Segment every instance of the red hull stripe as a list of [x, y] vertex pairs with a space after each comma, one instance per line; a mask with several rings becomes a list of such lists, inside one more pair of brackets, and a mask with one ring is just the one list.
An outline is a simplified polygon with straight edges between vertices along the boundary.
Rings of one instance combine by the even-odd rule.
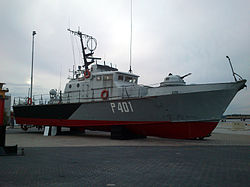
[[217, 125], [218, 122], [207, 122], [203, 121], [197, 122], [177, 122], [159, 121], [161, 122], [155, 121], [116, 121], [94, 120], [70, 120], [48, 119], [26, 118], [21, 118], [17, 117], [16, 120], [17, 124], [21, 124], [44, 125], [53, 126], [76, 127], [92, 127], [93, 130], [95, 127], [119, 125], [126, 125], [128, 129], [135, 133], [144, 135], [149, 136], [154, 136], [170, 138], [190, 138], [203, 137], [209, 135], [214, 129]]
[[30, 118], [26, 118], [16, 117], [16, 123], [19, 124], [41, 125], [56, 126], [75, 127], [80, 127], [99, 126], [103, 126], [122, 125], [130, 125], [143, 124], [141, 125], [150, 124], [163, 124], [168, 123], [170, 122], [166, 122], [158, 121], [160, 122], [150, 121], [118, 121], [98, 120], [75, 120], [55, 119], [50, 119]]

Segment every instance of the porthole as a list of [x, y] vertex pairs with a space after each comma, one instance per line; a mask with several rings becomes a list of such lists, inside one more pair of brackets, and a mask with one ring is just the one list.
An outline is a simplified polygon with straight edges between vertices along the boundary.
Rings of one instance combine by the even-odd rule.
[[80, 86], [79, 82], [78, 84], [77, 82], [77, 88], [81, 87]]
[[69, 88], [72, 88], [72, 85], [70, 83]]

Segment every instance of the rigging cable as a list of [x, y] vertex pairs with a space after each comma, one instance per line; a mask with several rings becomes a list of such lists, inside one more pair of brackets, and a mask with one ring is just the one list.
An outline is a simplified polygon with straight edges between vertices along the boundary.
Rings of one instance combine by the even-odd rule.
[[79, 64], [81, 65], [82, 60], [81, 55], [81, 51], [79, 45], [79, 44], [76, 39], [76, 37], [74, 37], [76, 43], [77, 49], [78, 47], [79, 57]]
[[[76, 71], [74, 69], [76, 66], [75, 58], [74, 45], [72, 37], [74, 37], [70, 34], [71, 43], [72, 47], [73, 56], [74, 66], [73, 71]], [[73, 74], [74, 74], [74, 73], [73, 72]]]

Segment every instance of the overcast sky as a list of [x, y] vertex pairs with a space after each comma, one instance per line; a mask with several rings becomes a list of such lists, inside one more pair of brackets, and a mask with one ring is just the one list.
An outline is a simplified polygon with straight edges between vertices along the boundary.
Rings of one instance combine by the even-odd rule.
[[[139, 84], [152, 84], [161, 82], [169, 72], [181, 75], [192, 72], [192, 75], [186, 78], [186, 83], [198, 83], [229, 82], [234, 80], [226, 56], [230, 57], [236, 72], [250, 82], [250, 0], [245, 0], [133, 0], [133, 33], [132, 66], [133, 73], [140, 75]], [[36, 30], [35, 43], [34, 76], [34, 94], [47, 93], [52, 88], [59, 88], [61, 79], [61, 86], [63, 90], [69, 74], [68, 70], [74, 65], [71, 40], [75, 42], [75, 57], [77, 65], [81, 63], [75, 39], [71, 37], [66, 28], [70, 28], [74, 30], [80, 28], [82, 32], [94, 36], [99, 43], [95, 55], [102, 58], [101, 64], [105, 59], [106, 63], [116, 64], [120, 71], [128, 72], [129, 66], [130, 14], [130, 0], [34, 0], [0, 0], [0, 82], [6, 82], [12, 96], [27, 96], [30, 78], [32, 30]], [[250, 113], [250, 92], [248, 88], [239, 92], [225, 113]]]

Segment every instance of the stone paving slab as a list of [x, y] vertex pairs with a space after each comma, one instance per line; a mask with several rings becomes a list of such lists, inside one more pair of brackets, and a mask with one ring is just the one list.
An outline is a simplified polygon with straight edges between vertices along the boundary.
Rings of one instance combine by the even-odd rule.
[[4, 156], [0, 157], [0, 187], [5, 186], [115, 186], [223, 186], [249, 186], [250, 182], [250, 136], [239, 134], [225, 134], [216, 132], [210, 137], [203, 140], [180, 140], [150, 137], [146, 139], [126, 140], [110, 140], [109, 133], [95, 132], [90, 131], [85, 134], [75, 135], [66, 134], [58, 136], [50, 136], [46, 137], [40, 132], [36, 130], [32, 130], [25, 132], [20, 129], [7, 129], [6, 141], [8, 146], [18, 144], [19, 148], [24, 148], [25, 156]]
[[33, 147], [25, 148], [25, 156], [0, 157], [0, 186], [144, 186], [242, 186], [249, 186], [250, 182], [250, 150], [248, 146], [160, 146], [156, 147], [134, 146], [107, 146], [99, 147]]

